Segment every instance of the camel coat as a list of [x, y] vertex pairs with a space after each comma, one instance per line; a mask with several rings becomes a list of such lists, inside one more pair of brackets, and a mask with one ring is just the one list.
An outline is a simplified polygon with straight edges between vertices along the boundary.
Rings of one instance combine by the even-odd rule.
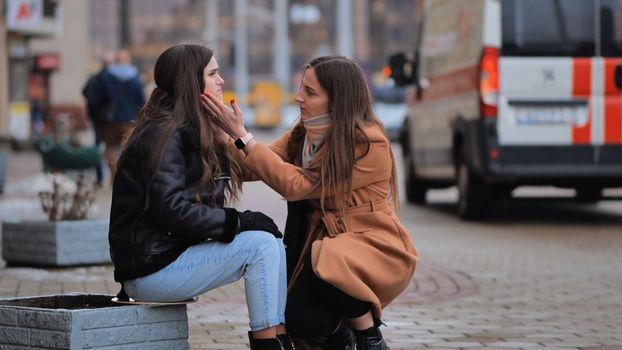
[[246, 172], [248, 170], [289, 201], [308, 199], [316, 209], [309, 218], [309, 230], [312, 265], [317, 276], [355, 298], [370, 302], [375, 316], [380, 318], [382, 309], [402, 292], [411, 280], [419, 259], [410, 234], [400, 222], [389, 197], [392, 168], [392, 156], [389, 142], [380, 128], [376, 126], [368, 126], [364, 130], [370, 141], [369, 151], [360, 159], [366, 148], [364, 144], [357, 146], [356, 153], [358, 159], [354, 166], [352, 177], [352, 189], [347, 212], [343, 218], [334, 210], [321, 211], [319, 204], [321, 189], [313, 173], [295, 165], [293, 160], [287, 157], [287, 146], [291, 135], [288, 131], [269, 147], [258, 143], [246, 157], [240, 151], [236, 156]]

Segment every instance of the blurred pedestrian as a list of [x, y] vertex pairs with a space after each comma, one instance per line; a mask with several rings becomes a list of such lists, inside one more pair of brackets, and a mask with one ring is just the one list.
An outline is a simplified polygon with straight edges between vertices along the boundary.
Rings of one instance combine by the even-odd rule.
[[[111, 121], [110, 112], [110, 104], [105, 102], [106, 96], [104, 92], [101, 77], [109, 66], [114, 63], [114, 52], [107, 51], [102, 54], [101, 61], [101, 69], [96, 73], [90, 76], [83, 89], [82, 93], [86, 100], [87, 112], [94, 131], [95, 139], [95, 146], [99, 146], [103, 141], [101, 135], [102, 127]], [[98, 187], [102, 185], [104, 175], [102, 161], [96, 167], [96, 179]]]
[[292, 344], [285, 332], [286, 265], [282, 236], [273, 220], [261, 212], [241, 211], [223, 205], [234, 199], [241, 189], [243, 177], [242, 169], [229, 154], [237, 150], [230, 139], [210, 119], [200, 103], [199, 95], [206, 93], [222, 96], [223, 81], [218, 73], [218, 64], [211, 50], [204, 46], [181, 44], [167, 49], [156, 61], [154, 76], [157, 85], [138, 117], [120, 157], [113, 187], [109, 237], [115, 280], [122, 283], [123, 289], [118, 298], [130, 297], [139, 301], [173, 302], [188, 299], [244, 277], [251, 332], [249, 336], [252, 349], [283, 349], [282, 344]]
[[286, 314], [288, 330], [293, 336], [326, 349], [382, 350], [389, 349], [380, 330], [382, 310], [404, 290], [411, 280], [419, 259], [410, 234], [400, 222], [396, 209], [399, 202], [394, 158], [384, 128], [372, 111], [370, 94], [359, 66], [352, 60], [338, 55], [312, 59], [304, 68], [301, 86], [295, 100], [300, 106], [301, 120], [269, 147], [251, 139], [244, 126], [244, 117], [233, 100], [229, 109], [216, 96], [202, 97], [203, 103], [217, 118], [222, 129], [244, 147], [238, 162], [288, 200], [288, 216], [285, 231], [289, 284]]
[[49, 108], [47, 95], [48, 93], [46, 83], [45, 75], [39, 72], [33, 72], [28, 79], [28, 90], [30, 103], [31, 125], [32, 136], [35, 141], [37, 141], [44, 135], [46, 124], [48, 121]]
[[132, 121], [134, 121], [140, 109], [145, 104], [145, 98], [144, 87], [137, 68], [131, 64], [131, 58], [129, 52], [122, 50], [117, 53], [116, 62], [105, 69], [100, 78], [103, 88], [105, 101], [103, 102], [109, 107], [108, 120], [101, 128], [101, 137], [106, 146], [105, 155], [106, 160], [110, 169], [111, 180], [115, 178], [116, 164], [121, 148], [122, 141], [130, 128]]

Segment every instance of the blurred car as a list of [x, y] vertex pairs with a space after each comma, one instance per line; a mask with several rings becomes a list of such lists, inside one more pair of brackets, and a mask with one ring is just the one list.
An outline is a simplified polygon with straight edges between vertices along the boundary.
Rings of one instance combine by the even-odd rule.
[[397, 142], [400, 134], [400, 130], [402, 126], [407, 112], [405, 103], [406, 87], [386, 86], [377, 86], [372, 88], [372, 93], [375, 101], [373, 106], [375, 114], [381, 121], [388, 134], [390, 141]]
[[407, 88], [406, 86], [396, 86], [389, 84], [382, 86], [376, 86], [372, 87], [372, 93], [375, 101], [378, 102], [388, 103], [395, 104], [403, 103], [405, 100]]
[[400, 131], [406, 115], [406, 105], [403, 103], [395, 103], [375, 102], [373, 107], [376, 115], [379, 118], [387, 132], [389, 138], [391, 142], [397, 142], [399, 139]]

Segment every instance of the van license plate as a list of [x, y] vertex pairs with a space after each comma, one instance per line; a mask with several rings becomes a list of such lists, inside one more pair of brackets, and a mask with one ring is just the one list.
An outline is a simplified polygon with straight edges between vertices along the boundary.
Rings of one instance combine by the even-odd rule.
[[515, 107], [514, 109], [516, 122], [520, 125], [570, 125], [579, 126], [583, 125], [587, 122], [588, 114], [586, 106], [565, 106], [545, 107], [539, 106], [537, 107]]

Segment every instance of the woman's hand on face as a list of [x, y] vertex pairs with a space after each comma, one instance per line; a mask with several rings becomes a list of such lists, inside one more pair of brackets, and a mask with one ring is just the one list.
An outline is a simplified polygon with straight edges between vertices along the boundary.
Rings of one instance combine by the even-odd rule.
[[217, 96], [210, 94], [202, 94], [200, 98], [203, 106], [206, 110], [214, 116], [214, 122], [227, 134], [234, 139], [244, 136], [247, 132], [244, 125], [244, 118], [241, 110], [239, 109], [235, 100], [231, 100], [231, 108], [227, 107]]

